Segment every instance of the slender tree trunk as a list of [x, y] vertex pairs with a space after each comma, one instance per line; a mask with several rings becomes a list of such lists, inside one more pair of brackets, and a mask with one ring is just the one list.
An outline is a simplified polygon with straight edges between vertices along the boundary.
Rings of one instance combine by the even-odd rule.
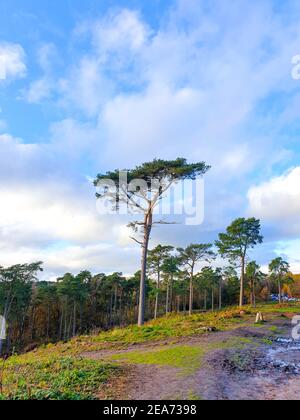
[[189, 315], [192, 315], [193, 309], [193, 281], [194, 271], [194, 267], [192, 267], [191, 272], [190, 279], [190, 283], [189, 300]]
[[169, 283], [167, 283], [166, 298], [166, 316], [169, 312]]
[[278, 293], [279, 299], [279, 300], [280, 305], [282, 301], [281, 294], [281, 282], [279, 278], [278, 283], [278, 287], [279, 295]]
[[79, 327], [79, 333], [83, 332], [82, 331], [82, 321], [83, 311], [82, 302], [80, 305], [80, 312]]
[[73, 332], [72, 330], [73, 334], [72, 333], [73, 337], [76, 335], [76, 302], [74, 299], [73, 312]]
[[251, 279], [250, 284], [250, 304], [253, 308], [253, 282]]
[[252, 290], [253, 296], [253, 307], [256, 308], [256, 300], [255, 287], [255, 283], [253, 280], [253, 290], [252, 288], [253, 292]]
[[64, 340], [68, 339], [67, 338], [67, 326], [68, 328], [67, 324], [68, 320], [67, 319], [68, 312], [67, 307], [67, 303], [66, 305], [65, 312], [65, 316], [64, 331]]
[[63, 310], [63, 306], [62, 304], [60, 316], [59, 329], [59, 338], [61, 341], [62, 337], [63, 323], [63, 317], [64, 313]]
[[204, 295], [204, 310], [207, 311], [207, 290], [205, 290]]
[[219, 288], [219, 310], [223, 309], [222, 308], [222, 281], [220, 281]]
[[12, 325], [10, 324], [9, 326], [7, 338], [6, 345], [6, 352], [9, 353], [10, 353], [11, 348], [12, 334], [13, 330], [12, 332]]
[[31, 340], [34, 340], [35, 336], [35, 330], [34, 332], [35, 328], [35, 307], [33, 306], [32, 310], [31, 325], [30, 330], [31, 330], [30, 334], [31, 336]]
[[109, 324], [111, 328], [113, 324], [112, 316], [113, 308], [113, 293], [111, 293], [110, 300], [110, 305], [109, 320]]
[[145, 295], [146, 281], [147, 261], [148, 249], [150, 236], [152, 225], [152, 212], [149, 210], [145, 217], [144, 226], [144, 235], [142, 247], [141, 275], [140, 286], [139, 302], [138, 321], [138, 326], [143, 326], [145, 319]]
[[239, 306], [242, 307], [243, 307], [244, 303], [244, 286], [245, 268], [245, 258], [244, 255], [241, 259], [242, 265], [241, 272], [240, 289], [240, 295]]
[[160, 280], [160, 270], [158, 270], [157, 283], [157, 287], [155, 303], [154, 318], [155, 319], [157, 319], [158, 313], [159, 297]]
[[170, 310], [172, 314], [173, 311], [173, 276], [171, 276], [170, 285]]
[[211, 307], [213, 312], [214, 310], [214, 289], [212, 289], [212, 296], [211, 294], [212, 300], [212, 306]]
[[47, 313], [47, 320], [46, 335], [47, 339], [49, 339], [50, 325], [50, 307], [48, 304]]
[[68, 339], [71, 338], [72, 334], [72, 330], [73, 318], [72, 310], [70, 310], [70, 315], [68, 329], [68, 335], [67, 337]]

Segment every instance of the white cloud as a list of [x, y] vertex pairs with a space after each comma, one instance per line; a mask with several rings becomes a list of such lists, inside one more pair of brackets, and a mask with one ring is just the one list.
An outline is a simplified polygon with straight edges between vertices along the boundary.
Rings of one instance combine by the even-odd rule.
[[25, 54], [24, 50], [19, 44], [15, 44], [0, 42], [0, 80], [7, 80], [19, 78], [24, 77], [26, 73]]
[[55, 66], [56, 62], [58, 59], [58, 52], [56, 46], [52, 43], [43, 43], [39, 48], [37, 52], [37, 54], [38, 62], [42, 70], [46, 73], [51, 73]]
[[271, 221], [291, 221], [299, 218], [300, 210], [300, 167], [296, 167], [281, 176], [275, 177], [270, 180], [259, 185], [251, 187], [248, 192], [249, 207], [249, 211], [255, 215]]
[[46, 99], [50, 97], [53, 86], [52, 82], [48, 79], [47, 78], [43, 78], [33, 82], [30, 86], [26, 94], [26, 97], [29, 103], [39, 103], [44, 99]]
[[11, 243], [19, 237], [28, 241], [34, 241], [39, 239], [42, 241], [53, 241], [58, 240], [62, 241], [89, 242], [101, 237], [103, 237], [103, 225], [100, 218], [98, 219], [94, 203], [90, 200], [83, 204], [81, 197], [76, 197], [76, 190], [72, 191], [69, 186], [66, 186], [61, 183], [46, 183], [39, 185], [15, 185], [15, 188], [0, 186], [1, 201], [0, 216], [2, 229], [2, 233], [6, 239], [11, 237]]
[[54, 44], [50, 43], [45, 43], [40, 46], [37, 52], [37, 59], [40, 66], [43, 72], [43, 77], [39, 79], [32, 82], [27, 90], [24, 91], [24, 98], [30, 103], [38, 104], [39, 103], [46, 99], [50, 99], [57, 88], [57, 84], [53, 75], [53, 70], [55, 69], [55, 65], [58, 60], [58, 55], [57, 50]]
[[[164, 85], [156, 85], [149, 88], [145, 93], [118, 96], [106, 104], [100, 120], [100, 126], [106, 134], [107, 148], [110, 160], [119, 160], [121, 156], [124, 163], [128, 158], [137, 163], [141, 159], [148, 159], [157, 155], [171, 157], [177, 154], [184, 142], [188, 141], [191, 147], [199, 140], [199, 129], [198, 125], [199, 117], [197, 111], [202, 104], [202, 94], [192, 89], [182, 89], [173, 91]], [[195, 152], [185, 150], [185, 154], [191, 155]]]
[[[19, 262], [28, 262], [38, 260], [44, 261], [46, 271], [44, 276], [48, 278], [70, 270], [76, 271], [85, 268], [95, 271], [110, 271], [118, 259], [119, 265], [118, 270], [128, 272], [136, 269], [130, 258], [134, 252], [140, 252], [126, 237], [127, 231], [124, 227], [125, 222], [121, 220], [116, 216], [107, 216], [98, 214], [96, 206], [95, 190], [89, 181], [82, 177], [72, 178], [69, 169], [64, 167], [66, 163], [66, 156], [59, 156], [62, 152], [55, 141], [47, 147], [27, 144], [9, 135], [0, 135], [0, 242], [1, 264], [10, 265]], [[122, 250], [112, 244], [116, 244], [126, 248]], [[74, 148], [78, 148], [75, 138]], [[66, 126], [72, 122], [65, 122]], [[64, 135], [62, 130], [59, 135]], [[113, 229], [107, 228], [113, 225]]]
[[4, 132], [6, 130], [7, 126], [6, 122], [2, 119], [0, 119], [0, 132]]
[[300, 242], [299, 238], [294, 240], [286, 241], [281, 241], [277, 243], [275, 251], [277, 255], [282, 257], [288, 261], [291, 267], [291, 271], [295, 273], [300, 273]]
[[145, 45], [149, 36], [149, 30], [147, 26], [136, 11], [124, 9], [116, 13], [112, 13], [105, 17], [105, 18], [98, 21], [92, 26], [92, 39], [95, 47], [100, 55], [109, 54], [116, 52], [122, 52], [123, 55], [126, 50], [137, 51]]
[[101, 107], [110, 96], [113, 90], [113, 83], [105, 77], [101, 69], [101, 65], [97, 59], [88, 57], [85, 57], [81, 59], [80, 63], [70, 70], [67, 78], [60, 79], [58, 89], [61, 95], [60, 105], [61, 105], [68, 109], [78, 109], [82, 111], [89, 117], [94, 117], [98, 115], [101, 109]]
[[8, 134], [0, 134], [0, 183], [9, 182], [10, 179], [14, 180], [20, 178], [20, 176], [29, 177], [31, 173], [36, 173], [36, 170], [41, 167], [38, 161], [40, 156], [41, 146], [34, 144], [25, 144], [20, 140]]
[[14, 265], [16, 262], [23, 263], [38, 261], [44, 262], [43, 267], [45, 272], [39, 276], [42, 278], [54, 280], [59, 276], [66, 272], [79, 272], [84, 269], [88, 269], [94, 273], [104, 272], [109, 273], [116, 271], [129, 275], [138, 270], [138, 266], [132, 264], [132, 259], [138, 261], [140, 253], [136, 247], [118, 249], [110, 244], [104, 242], [101, 244], [79, 245], [68, 245], [61, 247], [56, 246], [42, 247], [31, 247], [29, 246], [16, 248], [14, 252], [4, 247], [0, 247], [1, 251], [1, 262], [6, 266]]
[[[270, 6], [269, 2], [242, 3], [240, 7], [229, 7], [221, 1], [212, 1], [209, 6], [204, 0], [177, 1], [153, 31], [138, 12], [126, 9], [114, 11], [99, 19], [85, 23], [80, 27], [84, 48], [72, 37], [72, 55], [62, 74], [52, 66], [55, 49], [51, 44], [44, 44], [37, 54], [43, 74], [41, 78], [33, 82], [27, 91], [27, 99], [33, 104], [54, 97], [64, 116], [50, 127], [50, 138], [42, 145], [27, 144], [8, 135], [0, 137], [0, 174], [2, 178], [1, 189], [5, 203], [0, 214], [5, 224], [1, 224], [4, 245], [9, 237], [15, 239], [21, 252], [14, 255], [40, 255], [52, 267], [74, 269], [94, 266], [103, 253], [106, 258], [105, 267], [125, 268], [115, 267], [116, 255], [123, 255], [122, 247], [129, 245], [127, 231], [117, 217], [109, 223], [98, 220], [93, 212], [94, 197], [84, 192], [83, 174], [95, 175], [96, 171], [137, 164], [155, 157], [172, 158], [182, 155], [192, 161], [203, 159], [213, 166], [207, 178], [206, 209], [206, 226], [192, 232], [183, 228], [172, 228], [154, 233], [154, 240], [160, 235], [160, 239], [190, 241], [193, 235], [205, 234], [208, 240], [232, 218], [242, 214], [247, 204], [245, 191], [250, 182], [250, 173], [259, 166], [262, 175], [275, 164], [289, 161], [291, 153], [276, 135], [287, 119], [283, 111], [280, 125], [274, 124], [274, 114], [256, 112], [261, 100], [268, 102], [270, 96], [277, 92], [290, 94], [297, 87], [290, 78], [290, 58], [300, 46], [299, 20], [296, 12], [288, 25]], [[286, 216], [295, 228], [299, 206], [285, 184], [300, 181], [293, 172], [283, 175], [284, 183], [277, 178], [265, 184], [249, 189], [250, 211], [271, 220], [282, 220]], [[128, 253], [120, 265], [136, 267], [136, 260]], [[61, 250], [48, 247], [48, 242], [68, 242]], [[265, 203], [264, 191], [274, 191]], [[285, 198], [278, 205], [276, 201], [283, 193]], [[102, 245], [111, 252], [115, 259], [109, 257]], [[4, 188], [8, 181], [16, 190]], [[281, 205], [286, 200], [292, 202], [291, 206]], [[297, 115], [288, 113], [289, 120]], [[256, 198], [263, 195], [259, 205]], [[280, 193], [275, 189], [282, 184]], [[25, 182], [15, 183], [23, 177]], [[34, 247], [39, 240], [42, 245]]]

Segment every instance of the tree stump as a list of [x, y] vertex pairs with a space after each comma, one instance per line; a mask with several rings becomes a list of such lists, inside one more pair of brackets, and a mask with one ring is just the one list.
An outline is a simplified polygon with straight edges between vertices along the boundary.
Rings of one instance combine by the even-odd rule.
[[258, 312], [256, 316], [255, 324], [256, 322], [256, 324], [265, 322], [265, 320], [263, 314], [260, 312]]

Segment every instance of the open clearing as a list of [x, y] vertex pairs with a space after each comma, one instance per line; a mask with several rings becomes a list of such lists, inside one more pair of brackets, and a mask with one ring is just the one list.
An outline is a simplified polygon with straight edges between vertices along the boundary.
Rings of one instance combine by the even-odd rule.
[[142, 329], [132, 326], [99, 333], [95, 335], [77, 337], [64, 343], [51, 344], [40, 347], [29, 353], [9, 358], [4, 368], [2, 399], [84, 399], [171, 400], [182, 399], [191, 400], [202, 399], [206, 400], [275, 399], [300, 399], [300, 343], [291, 340], [292, 317], [300, 312], [300, 307], [296, 305], [265, 305], [258, 308], [265, 313], [266, 323], [254, 325], [256, 310], [247, 307], [243, 312], [236, 308], [215, 312], [201, 313], [190, 316], [175, 314], [147, 323]]

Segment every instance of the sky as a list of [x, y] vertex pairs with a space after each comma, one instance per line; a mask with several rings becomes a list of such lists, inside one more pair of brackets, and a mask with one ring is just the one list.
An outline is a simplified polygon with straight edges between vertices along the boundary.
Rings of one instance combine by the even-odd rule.
[[41, 260], [44, 264], [43, 279], [53, 279], [64, 273], [81, 271], [134, 273], [139, 267], [140, 249], [130, 238], [126, 226], [131, 217], [99, 214], [96, 206], [95, 191], [91, 181], [97, 174], [118, 168], [129, 168], [154, 158], [173, 159], [184, 156], [189, 162], [206, 161], [212, 168], [205, 177], [204, 222], [198, 226], [168, 225], [155, 228], [151, 240], [151, 247], [158, 243], [186, 246], [191, 243], [213, 242], [232, 220], [238, 217], [256, 217], [261, 219], [264, 243], [250, 253], [248, 258], [255, 259], [266, 269], [271, 259], [280, 256], [288, 260], [294, 272], [300, 272], [300, 118], [300, 69], [296, 66], [300, 48], [300, 4], [298, 0], [231, 0], [130, 0], [0, 0], [0, 265], [4, 266]]

